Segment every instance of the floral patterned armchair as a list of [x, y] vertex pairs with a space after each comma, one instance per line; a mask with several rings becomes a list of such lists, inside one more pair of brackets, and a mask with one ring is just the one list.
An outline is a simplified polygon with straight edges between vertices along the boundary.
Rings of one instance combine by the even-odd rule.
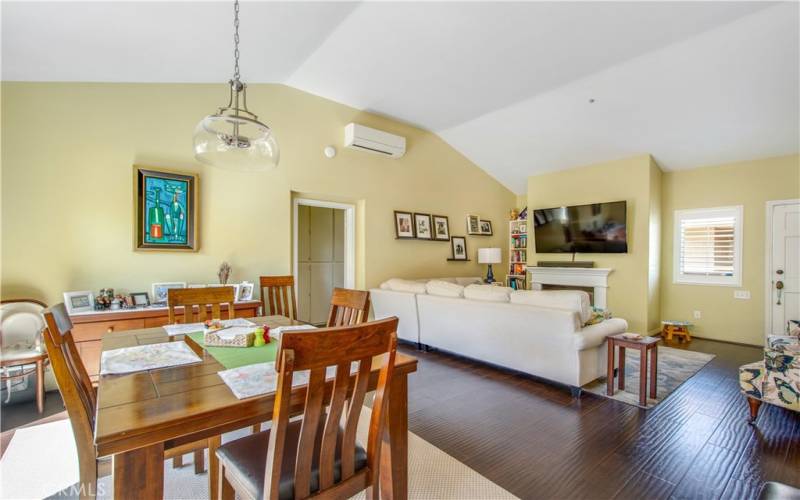
[[788, 336], [768, 336], [767, 346], [764, 350], [764, 360], [739, 367], [740, 388], [746, 397], [750, 407], [750, 418], [751, 422], [755, 420], [762, 402], [772, 404], [800, 412], [800, 328], [792, 330]]

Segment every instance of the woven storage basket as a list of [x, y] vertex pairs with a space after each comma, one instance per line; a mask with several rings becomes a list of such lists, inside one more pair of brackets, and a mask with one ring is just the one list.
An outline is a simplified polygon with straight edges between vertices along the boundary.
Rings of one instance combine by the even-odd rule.
[[206, 346], [221, 347], [253, 347], [255, 335], [253, 332], [245, 334], [238, 334], [232, 337], [221, 337], [212, 331], [204, 333], [204, 342]]

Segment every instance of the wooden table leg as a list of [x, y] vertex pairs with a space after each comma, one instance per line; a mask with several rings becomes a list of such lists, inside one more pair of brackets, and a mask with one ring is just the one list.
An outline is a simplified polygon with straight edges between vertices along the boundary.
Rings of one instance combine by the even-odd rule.
[[620, 391], [624, 390], [625, 386], [625, 372], [626, 354], [626, 350], [624, 346], [620, 346], [619, 349], [618, 385]]
[[613, 339], [608, 338], [607, 343], [607, 356], [608, 360], [607, 367], [607, 395], [612, 397], [614, 390], [614, 369], [615, 347]]
[[39, 414], [43, 413], [44, 407], [44, 360], [40, 360], [36, 362], [36, 375], [37, 379], [36, 384], [36, 399], [38, 412]]
[[123, 500], [155, 499], [163, 498], [164, 474], [164, 449], [163, 442], [153, 445], [114, 455], [113, 462], [114, 498]]
[[408, 478], [408, 410], [407, 375], [395, 375], [392, 380], [389, 396], [387, 428], [384, 437], [381, 449], [380, 478], [380, 486], [381, 498], [385, 500], [393, 499], [400, 500], [407, 500]]
[[647, 368], [648, 360], [647, 349], [643, 346], [640, 350], [640, 369], [639, 392], [639, 401], [641, 406], [646, 406], [647, 398]]
[[221, 436], [217, 435], [208, 439], [208, 453], [209, 451], [208, 468], [209, 498], [211, 500], [217, 500], [219, 496], [219, 461], [216, 455], [216, 451], [221, 445]]
[[651, 348], [652, 354], [651, 353], [650, 378], [650, 398], [655, 399], [657, 395], [657, 374], [658, 352], [657, 345], [656, 347]]

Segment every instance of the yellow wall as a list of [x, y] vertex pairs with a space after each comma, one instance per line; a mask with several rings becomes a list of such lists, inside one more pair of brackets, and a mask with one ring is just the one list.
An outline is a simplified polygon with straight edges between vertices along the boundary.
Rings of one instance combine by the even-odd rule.
[[[648, 318], [649, 313], [656, 314], [655, 308], [648, 301], [648, 290], [651, 280], [658, 280], [657, 274], [650, 278], [650, 238], [649, 229], [652, 203], [655, 197], [650, 192], [660, 190], [660, 171], [648, 154], [636, 157], [528, 177], [528, 207], [531, 214], [534, 209], [625, 200], [627, 204], [627, 224], [628, 254], [579, 254], [575, 260], [593, 260], [596, 267], [614, 269], [609, 278], [609, 308], [614, 315], [628, 320], [630, 331], [646, 333], [658, 321], [658, 317]], [[529, 265], [541, 260], [570, 260], [572, 255], [536, 254], [534, 238], [529, 238]]]
[[[281, 163], [277, 171], [253, 174], [235, 173], [202, 166], [193, 159], [191, 135], [197, 122], [227, 99], [226, 85], [140, 84], [2, 83], [2, 297], [36, 297], [51, 303], [59, 302], [63, 291], [112, 287], [121, 291], [149, 291], [152, 282], [169, 281], [215, 283], [217, 266], [225, 259], [233, 266], [232, 281], [253, 280], [262, 275], [291, 272], [291, 192], [357, 203], [358, 286], [371, 287], [390, 277], [478, 275], [486, 272], [475, 257], [478, 246], [506, 246], [506, 215], [516, 202], [516, 196], [431, 133], [280, 85], [250, 85], [249, 107], [275, 130], [281, 149]], [[132, 251], [132, 164], [199, 172], [200, 176], [200, 251], [196, 253], [144, 253]], [[465, 215], [473, 213], [494, 221], [495, 237], [468, 237], [472, 263], [447, 262], [449, 243], [394, 240], [393, 210], [397, 209], [449, 216], [452, 235], [465, 235]], [[398, 161], [342, 148], [343, 128], [351, 120], [408, 137], [408, 154]], [[324, 157], [322, 148], [333, 143], [340, 152], [332, 161]]]
[[[694, 333], [700, 337], [758, 345], [763, 345], [765, 325], [765, 230], [766, 212], [765, 205], [767, 201], [800, 198], [800, 156], [794, 155], [689, 170], [663, 173], [663, 227], [662, 231], [663, 249], [661, 299], [663, 319], [688, 320], [695, 324]], [[674, 211], [680, 209], [707, 208], [731, 205], [744, 205], [743, 242], [743, 279], [741, 289], [750, 290], [751, 300], [733, 299], [735, 288], [729, 287], [673, 284], [673, 241]], [[702, 312], [702, 318], [696, 321], [692, 316], [694, 309]]]
[[661, 267], [662, 248], [661, 244], [662, 210], [662, 183], [663, 179], [662, 170], [651, 156], [650, 161], [650, 187], [648, 253], [648, 314], [647, 329], [650, 334], [660, 330], [661, 303], [660, 286], [662, 278]]

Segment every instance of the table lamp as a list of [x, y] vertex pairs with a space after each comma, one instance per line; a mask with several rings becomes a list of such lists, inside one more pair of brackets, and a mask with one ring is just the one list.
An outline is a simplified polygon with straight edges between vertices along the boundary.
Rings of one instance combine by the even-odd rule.
[[490, 283], [495, 282], [492, 269], [492, 264], [502, 263], [501, 248], [479, 248], [478, 255], [478, 262], [481, 264], [488, 264], [488, 270], [485, 282]]

